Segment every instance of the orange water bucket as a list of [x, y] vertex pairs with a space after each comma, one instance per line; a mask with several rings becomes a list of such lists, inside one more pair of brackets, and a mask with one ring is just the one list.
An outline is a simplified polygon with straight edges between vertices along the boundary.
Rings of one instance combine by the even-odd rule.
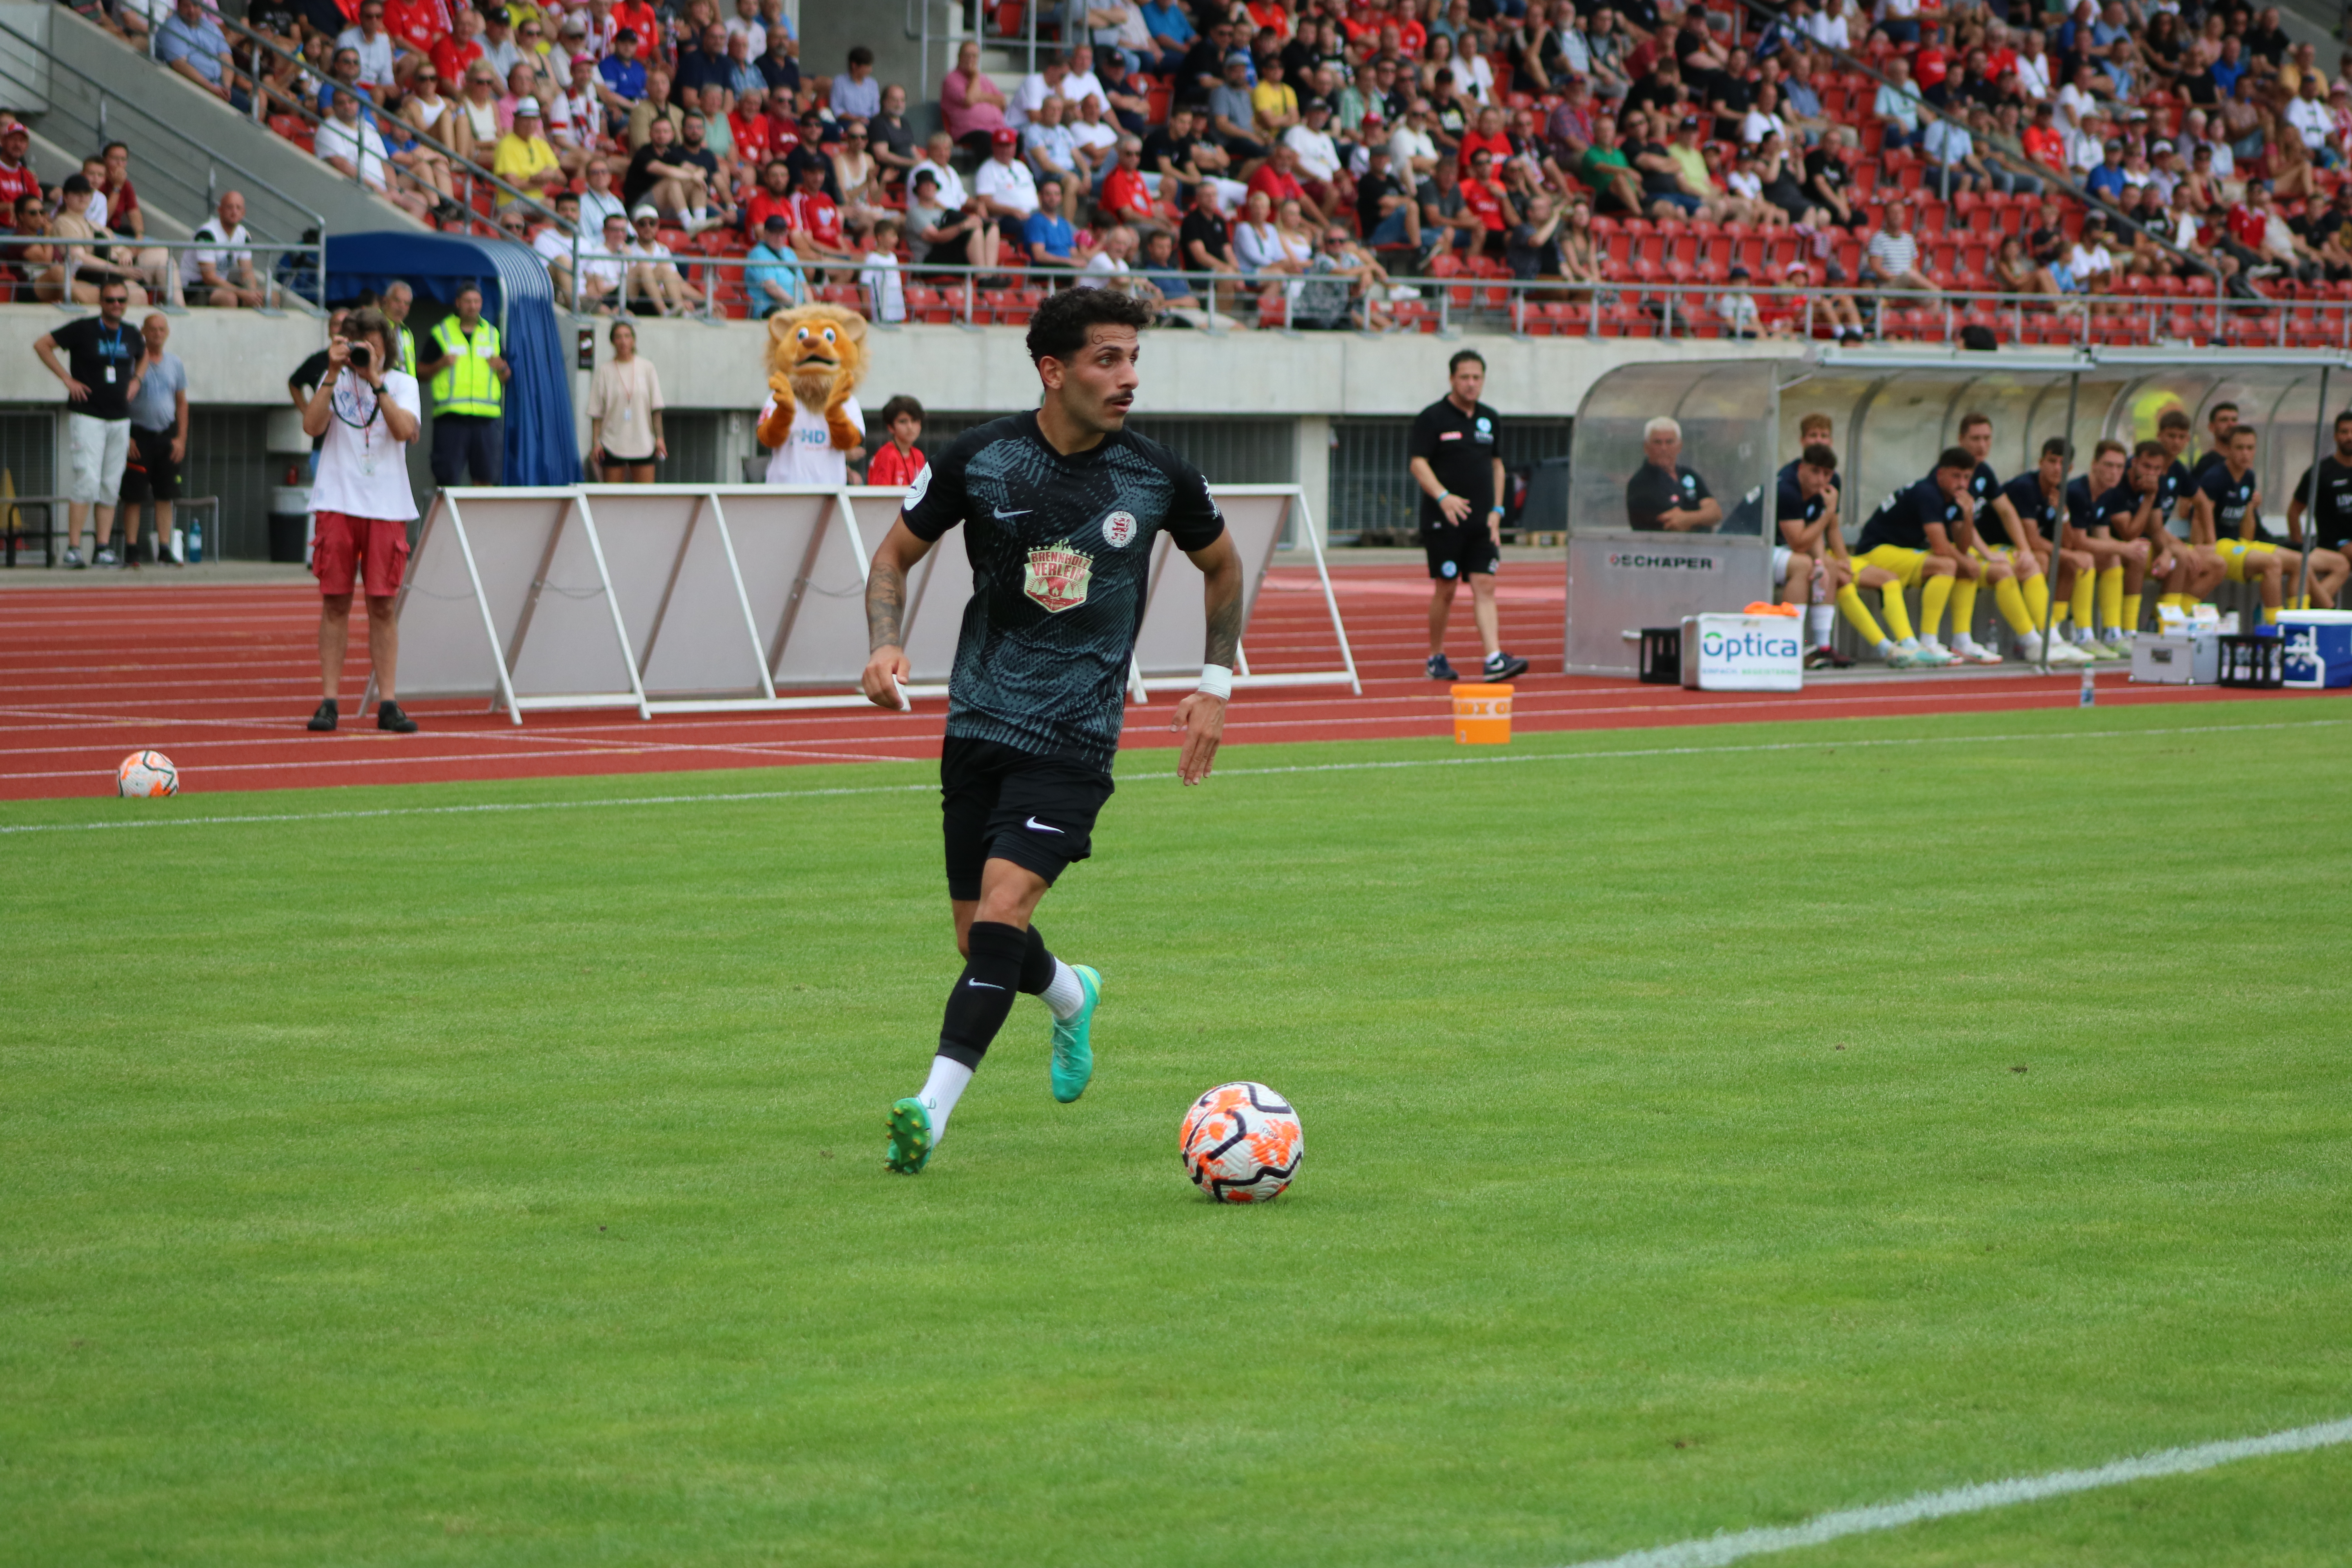
[[1510, 742], [1513, 688], [1507, 684], [1458, 684], [1452, 686], [1455, 741], [1460, 744], [1507, 744]]

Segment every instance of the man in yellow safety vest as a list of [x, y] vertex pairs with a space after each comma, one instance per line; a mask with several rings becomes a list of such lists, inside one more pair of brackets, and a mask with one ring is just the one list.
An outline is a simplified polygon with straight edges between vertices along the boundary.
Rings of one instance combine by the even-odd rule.
[[455, 296], [455, 314], [442, 319], [428, 335], [432, 354], [418, 369], [428, 377], [433, 416], [432, 470], [436, 482], [445, 488], [461, 483], [469, 469], [474, 484], [498, 486], [503, 482], [503, 404], [505, 384], [511, 374], [497, 327], [482, 320], [482, 292], [468, 283]]
[[383, 290], [378, 304], [392, 328], [394, 341], [391, 345], [395, 363], [392, 367], [413, 376], [418, 374], [415, 333], [405, 325], [414, 300], [414, 291], [405, 281], [394, 280]]

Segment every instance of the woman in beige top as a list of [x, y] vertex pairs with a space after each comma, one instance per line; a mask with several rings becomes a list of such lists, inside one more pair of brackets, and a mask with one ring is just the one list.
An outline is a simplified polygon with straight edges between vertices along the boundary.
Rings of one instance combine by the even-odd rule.
[[478, 59], [468, 67], [463, 94], [454, 104], [456, 111], [448, 122], [451, 134], [445, 140], [461, 158], [486, 168], [504, 132], [498, 115], [499, 84], [494, 68]]
[[596, 461], [605, 483], [654, 483], [656, 461], [667, 458], [662, 426], [663, 397], [655, 366], [637, 357], [635, 328], [627, 321], [615, 321], [609, 331], [612, 354], [594, 373], [588, 402]]
[[[131, 308], [142, 308], [149, 302], [149, 296], [137, 279], [142, 276], [141, 269], [109, 259], [106, 249], [97, 245], [69, 243], [51, 249], [51, 266], [36, 279], [36, 297], [48, 301], [63, 301], [70, 263], [73, 301], [84, 304], [96, 304], [102, 283], [118, 279], [125, 281]], [[102, 237], [85, 215], [92, 193], [87, 178], [76, 174], [66, 180], [62, 203], [47, 231], [53, 238], [67, 241], [96, 241]]]

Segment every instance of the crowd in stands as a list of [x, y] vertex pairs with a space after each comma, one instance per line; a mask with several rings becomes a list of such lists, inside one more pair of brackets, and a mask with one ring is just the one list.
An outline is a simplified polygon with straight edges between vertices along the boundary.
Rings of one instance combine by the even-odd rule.
[[[232, 100], [259, 84], [280, 128], [391, 201], [444, 226], [497, 223], [534, 244], [588, 309], [756, 313], [819, 295], [891, 319], [938, 313], [967, 267], [1013, 309], [1059, 282], [1108, 283], [1154, 295], [1171, 321], [1369, 327], [1429, 325], [1423, 289], [1397, 280], [1459, 276], [1554, 283], [1563, 321], [1600, 289], [1619, 312], [1663, 283], [1710, 289], [1702, 308], [1736, 333], [1788, 331], [1801, 298], [1816, 333], [1885, 329], [1958, 291], [2042, 296], [2063, 314], [2122, 310], [2117, 296], [2352, 295], [2352, 85], [2284, 32], [2277, 11], [2230, 0], [1796, 1], [1715, 11], [1655, 0], [1054, 0], [1033, 20], [1014, 3], [981, 7], [1006, 38], [1048, 40], [1033, 70], [1003, 86], [971, 40], [939, 85], [936, 134], [919, 136], [904, 85], [878, 80], [870, 49], [805, 66], [782, 0], [612, 0], [471, 6], [450, 0], [255, 0], [246, 21], [283, 56], [212, 21], [201, 0], [179, 0], [154, 38], [157, 58]], [[139, 0], [87, 0], [84, 9], [143, 37]], [[467, 179], [466, 163], [494, 171], [507, 192]], [[697, 268], [715, 256], [750, 258], [742, 268]]]

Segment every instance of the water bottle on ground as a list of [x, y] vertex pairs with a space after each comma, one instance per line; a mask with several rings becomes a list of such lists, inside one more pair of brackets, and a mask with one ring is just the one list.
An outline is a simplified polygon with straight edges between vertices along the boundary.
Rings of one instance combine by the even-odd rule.
[[2086, 667], [2082, 672], [2079, 703], [2079, 707], [2089, 708], [2096, 705], [2095, 687], [2092, 669]]
[[201, 563], [203, 559], [204, 535], [201, 521], [191, 521], [185, 532], [185, 560], [190, 564]]

